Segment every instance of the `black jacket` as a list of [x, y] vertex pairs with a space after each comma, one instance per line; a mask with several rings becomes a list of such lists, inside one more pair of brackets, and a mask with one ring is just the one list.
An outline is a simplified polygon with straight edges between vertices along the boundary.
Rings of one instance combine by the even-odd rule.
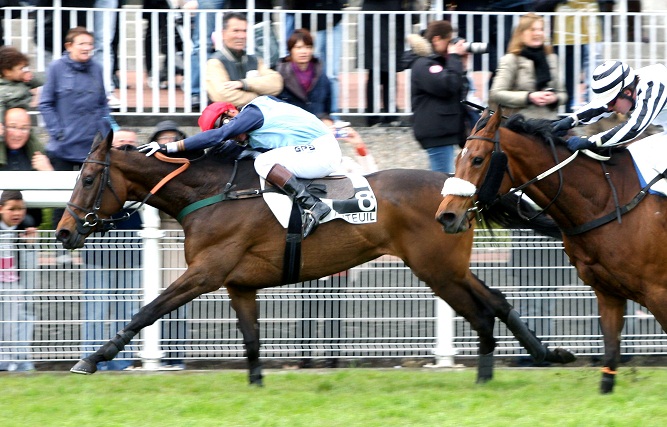
[[412, 106], [414, 114], [413, 121], [413, 129], [415, 137], [424, 148], [448, 145], [458, 144], [464, 135], [463, 116], [464, 110], [460, 101], [466, 98], [469, 85], [460, 56], [456, 55], [449, 55], [445, 58], [439, 55], [431, 54], [427, 56], [421, 56], [409, 50], [404, 58], [405, 65], [412, 69], [411, 80], [412, 90], [411, 94]]
[[277, 70], [283, 78], [284, 84], [283, 90], [278, 98], [284, 101], [297, 106], [318, 116], [331, 114], [331, 85], [329, 80], [321, 63], [316, 57], [310, 61], [314, 64], [315, 76], [311, 87], [307, 92], [300, 84], [292, 68], [292, 63], [284, 59], [278, 66]]

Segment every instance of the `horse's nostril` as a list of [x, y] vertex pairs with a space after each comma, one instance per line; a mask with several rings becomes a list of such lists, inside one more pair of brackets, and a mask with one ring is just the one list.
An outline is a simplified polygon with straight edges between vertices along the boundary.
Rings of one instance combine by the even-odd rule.
[[63, 242], [67, 240], [70, 234], [71, 233], [67, 230], [65, 229], [61, 229], [56, 231], [56, 239], [59, 241]]
[[449, 212], [443, 212], [438, 215], [437, 220], [440, 223], [445, 226], [451, 224], [455, 221], [456, 217], [457, 216], [453, 213]]

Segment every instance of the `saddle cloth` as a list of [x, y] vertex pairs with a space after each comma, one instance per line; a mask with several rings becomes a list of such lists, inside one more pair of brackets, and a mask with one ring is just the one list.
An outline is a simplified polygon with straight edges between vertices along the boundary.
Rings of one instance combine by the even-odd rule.
[[[655, 177], [667, 169], [667, 133], [663, 133], [655, 134], [648, 137], [632, 143], [627, 147], [632, 157], [638, 176], [642, 188]], [[667, 180], [663, 178], [654, 184], [648, 193], [655, 194], [659, 194], [667, 196]]]
[[[377, 222], [377, 203], [372, 188], [364, 176], [357, 174], [347, 174], [345, 175], [334, 175], [319, 179], [311, 180], [299, 180], [306, 184], [312, 194], [317, 196], [333, 210], [319, 222], [323, 223], [336, 219], [342, 219], [352, 224], [363, 224]], [[277, 219], [283, 227], [287, 229], [292, 205], [291, 197], [279, 192], [264, 192], [263, 196], [265, 201]], [[326, 197], [322, 197], [316, 190], [318, 188], [325, 188]], [[260, 185], [263, 191], [267, 183], [260, 176]]]

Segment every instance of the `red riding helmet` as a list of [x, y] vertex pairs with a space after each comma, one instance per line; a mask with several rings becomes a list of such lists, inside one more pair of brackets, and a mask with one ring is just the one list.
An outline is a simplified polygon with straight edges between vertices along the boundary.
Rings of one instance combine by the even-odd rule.
[[224, 102], [214, 102], [206, 107], [198, 120], [198, 125], [202, 131], [218, 128], [224, 124], [223, 121], [226, 117], [226, 113], [233, 111], [238, 112], [237, 108], [232, 103]]

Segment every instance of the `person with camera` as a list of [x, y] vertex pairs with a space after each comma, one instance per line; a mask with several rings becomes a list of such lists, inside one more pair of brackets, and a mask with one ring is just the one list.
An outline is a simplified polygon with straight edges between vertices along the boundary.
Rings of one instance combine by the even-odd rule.
[[453, 30], [451, 22], [444, 20], [430, 22], [423, 36], [413, 34], [406, 38], [412, 49], [404, 55], [404, 65], [412, 70], [411, 77], [411, 97], [414, 115], [413, 122], [413, 131], [416, 139], [427, 152], [431, 170], [449, 173], [454, 172], [455, 149], [467, 136], [465, 122], [467, 118], [467, 111], [460, 102], [466, 98], [469, 87], [469, 81], [466, 74], [466, 64], [469, 45], [462, 39], [452, 40]]
[[511, 37], [506, 54], [501, 59], [489, 93], [489, 104], [492, 109], [497, 109], [498, 104], [503, 107], [503, 113], [507, 115], [520, 113], [529, 118], [558, 119], [558, 107], [566, 103], [568, 98], [563, 82], [558, 71], [558, 57], [553, 53], [550, 45], [545, 44], [544, 18], [534, 13], [529, 13], [522, 16]]

